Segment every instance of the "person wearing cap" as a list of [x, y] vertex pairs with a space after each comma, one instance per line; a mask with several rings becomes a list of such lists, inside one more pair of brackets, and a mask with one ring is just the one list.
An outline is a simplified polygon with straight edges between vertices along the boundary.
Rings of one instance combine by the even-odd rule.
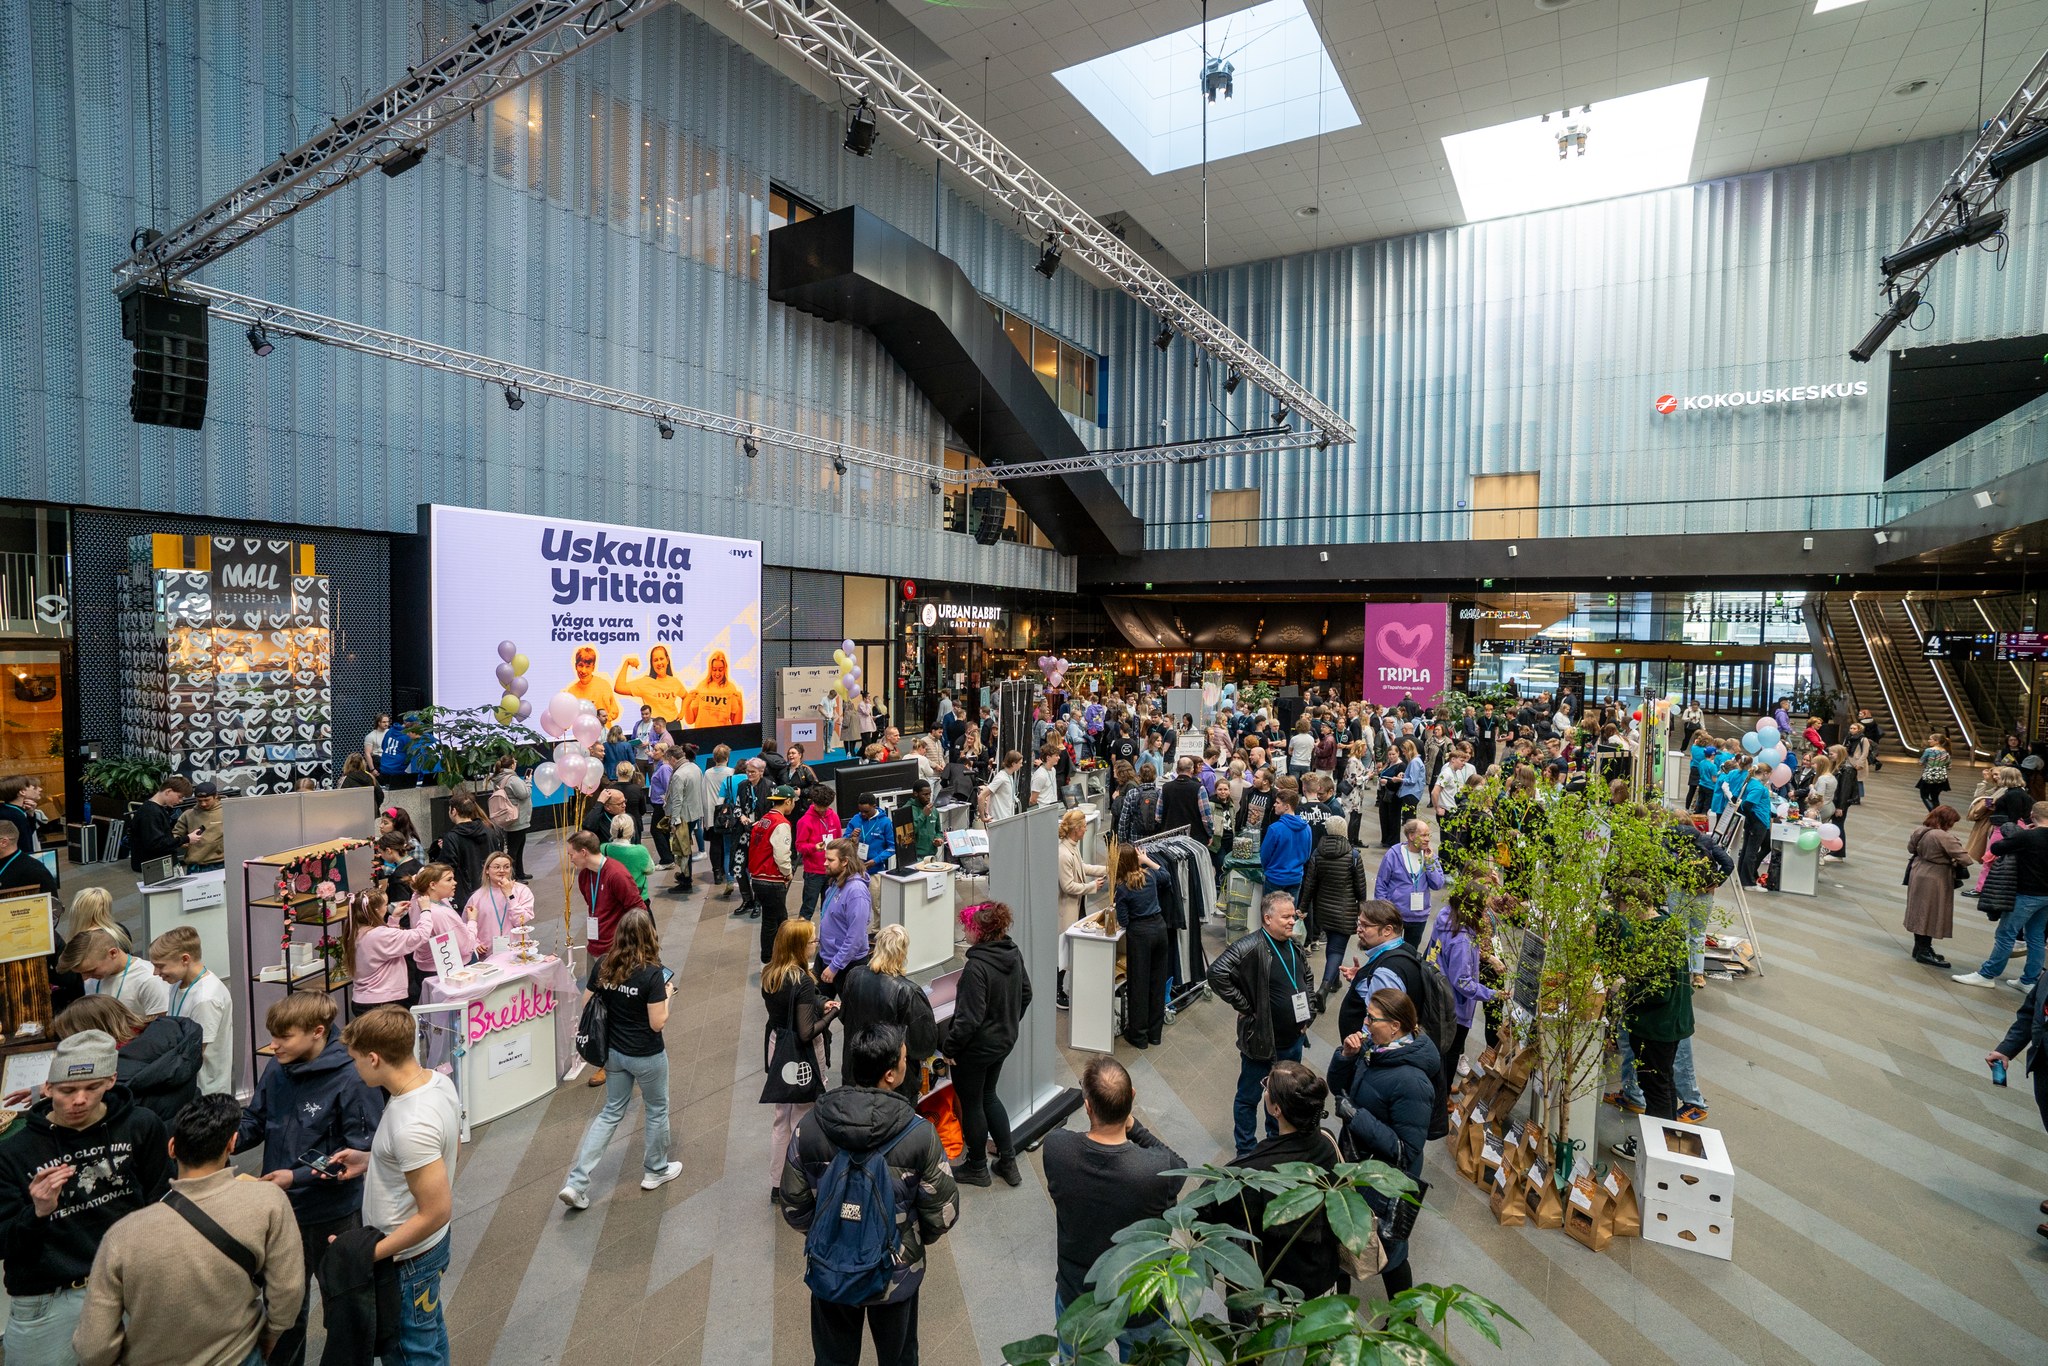
[[770, 961], [775, 937], [787, 916], [786, 897], [793, 870], [792, 852], [794, 837], [788, 814], [797, 792], [787, 785], [777, 785], [768, 792], [767, 809], [757, 817], [751, 829], [747, 851], [747, 872], [760, 913], [760, 961], [764, 965]]
[[71, 1341], [86, 1299], [86, 1284], [99, 1246], [116, 1221], [161, 1199], [168, 1187], [169, 1159], [165, 1126], [156, 1115], [136, 1105], [126, 1087], [118, 1082], [115, 1040], [101, 1030], [85, 1030], [61, 1040], [53, 1053], [44, 1096], [31, 1106], [21, 1128], [0, 1145], [0, 1259], [10, 1303], [4, 1337], [5, 1360], [12, 1366], [65, 1366], [76, 1361]]
[[212, 871], [224, 867], [224, 824], [220, 813], [221, 799], [216, 783], [206, 781], [196, 784], [193, 790], [194, 806], [181, 814], [174, 823], [172, 833], [181, 851], [180, 856], [188, 872]]

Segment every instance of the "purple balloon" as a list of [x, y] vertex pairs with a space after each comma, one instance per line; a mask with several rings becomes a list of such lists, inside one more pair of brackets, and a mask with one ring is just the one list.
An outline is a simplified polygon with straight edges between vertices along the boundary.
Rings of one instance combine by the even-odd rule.
[[519, 651], [516, 645], [512, 640], [502, 640], [497, 647], [497, 653], [501, 660], [509, 663]]
[[[529, 686], [525, 677], [516, 675], [505, 685], [506, 691], [517, 697], [524, 698]], [[526, 707], [530, 712], [530, 704], [521, 703]], [[508, 669], [510, 665], [504, 665], [500, 669]]]
[[[514, 719], [522, 721], [526, 720], [533, 714], [533, 705], [531, 701], [522, 699], [515, 713]], [[518, 692], [524, 692], [523, 687], [514, 690]], [[514, 680], [523, 684], [524, 679]]]
[[517, 677], [508, 661], [498, 665], [495, 671], [495, 676], [501, 688], [508, 691]]

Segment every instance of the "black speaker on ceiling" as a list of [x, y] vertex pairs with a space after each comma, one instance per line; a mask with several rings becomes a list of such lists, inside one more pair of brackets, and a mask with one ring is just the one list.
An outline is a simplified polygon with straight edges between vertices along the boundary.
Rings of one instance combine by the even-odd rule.
[[999, 487], [977, 486], [970, 492], [970, 529], [975, 540], [981, 545], [995, 545], [1000, 541], [1007, 512], [1007, 494]]
[[122, 336], [134, 345], [130, 414], [135, 422], [196, 430], [202, 426], [207, 402], [209, 367], [207, 304], [200, 299], [140, 286], [121, 296]]

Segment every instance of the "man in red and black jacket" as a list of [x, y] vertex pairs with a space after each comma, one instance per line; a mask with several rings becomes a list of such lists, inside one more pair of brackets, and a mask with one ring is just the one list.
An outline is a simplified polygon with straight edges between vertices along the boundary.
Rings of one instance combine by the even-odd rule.
[[[644, 908], [644, 902], [630, 873], [621, 862], [604, 856], [597, 836], [583, 829], [568, 839], [569, 858], [576, 871], [578, 893], [587, 908], [586, 935], [590, 969], [585, 991], [593, 988], [601, 961], [609, 949], [618, 925], [628, 911]], [[605, 1069], [597, 1068], [587, 1084], [593, 1087], [605, 1084]]]
[[757, 817], [748, 835], [747, 870], [761, 914], [760, 961], [764, 965], [770, 960], [775, 937], [787, 917], [787, 889], [793, 874], [792, 852], [793, 834], [788, 815], [796, 794], [794, 789], [780, 784], [769, 791], [765, 810]]

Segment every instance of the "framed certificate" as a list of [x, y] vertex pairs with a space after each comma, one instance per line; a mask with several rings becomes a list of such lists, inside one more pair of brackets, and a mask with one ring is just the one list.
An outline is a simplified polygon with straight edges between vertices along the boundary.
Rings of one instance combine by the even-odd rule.
[[54, 951], [54, 924], [50, 897], [43, 893], [24, 893], [0, 898], [0, 963], [51, 955]]

